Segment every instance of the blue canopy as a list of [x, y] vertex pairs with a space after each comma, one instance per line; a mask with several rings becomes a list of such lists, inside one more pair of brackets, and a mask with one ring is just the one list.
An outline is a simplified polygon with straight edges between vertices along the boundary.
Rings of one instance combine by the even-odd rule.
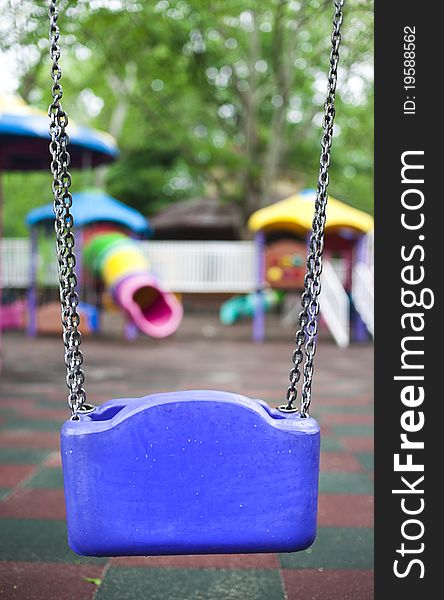
[[[72, 212], [75, 225], [80, 227], [90, 224], [100, 222], [111, 222], [119, 224], [139, 234], [149, 235], [153, 232], [148, 221], [141, 213], [110, 196], [98, 190], [89, 190], [73, 194]], [[54, 221], [53, 204], [48, 204], [35, 209], [28, 213], [26, 220], [27, 225], [31, 227], [40, 223]]]
[[[35, 170], [49, 168], [49, 119], [45, 112], [33, 108], [28, 105], [19, 97], [0, 97], [0, 170]], [[67, 130], [70, 140], [69, 150], [73, 167], [86, 167], [113, 161], [119, 154], [115, 139], [109, 134], [93, 129], [78, 125], [74, 121], [69, 121]]]

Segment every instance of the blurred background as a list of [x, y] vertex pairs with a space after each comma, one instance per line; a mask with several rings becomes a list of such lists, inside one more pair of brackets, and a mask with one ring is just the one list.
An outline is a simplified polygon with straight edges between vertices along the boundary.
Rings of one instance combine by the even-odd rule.
[[[280, 195], [280, 188], [313, 187], [317, 176], [319, 137], [328, 66], [331, 11], [329, 1], [220, 1], [208, 2], [92, 0], [68, 3], [60, 20], [62, 27], [64, 104], [72, 120], [109, 132], [118, 142], [121, 157], [104, 172], [88, 173], [74, 179], [74, 185], [103, 185], [110, 194], [150, 216], [171, 203], [204, 195], [238, 206], [244, 218]], [[372, 212], [373, 116], [373, 3], [365, 0], [348, 1], [342, 48], [330, 193], [367, 212]], [[47, 18], [45, 2], [1, 0], [0, 43], [1, 52], [0, 93], [18, 93], [28, 103], [45, 111], [49, 103]], [[20, 174], [3, 174], [5, 188], [4, 235], [11, 237], [26, 234], [24, 218], [29, 210], [48, 197], [48, 174], [35, 172], [24, 179]]]

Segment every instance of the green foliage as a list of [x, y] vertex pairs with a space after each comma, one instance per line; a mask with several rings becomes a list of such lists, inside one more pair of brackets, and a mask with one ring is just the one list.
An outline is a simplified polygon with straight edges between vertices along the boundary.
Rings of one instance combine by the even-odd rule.
[[[333, 2], [316, 0], [174, 0], [151, 2], [136, 0], [96, 1], [77, 0], [64, 7], [61, 16], [64, 105], [73, 120], [112, 132], [118, 140], [122, 158], [108, 169], [103, 180], [108, 192], [150, 216], [170, 202], [204, 194], [216, 195], [223, 201], [239, 203], [245, 215], [272, 200], [274, 184], [283, 180], [296, 187], [316, 185], [319, 154], [320, 119], [326, 86]], [[335, 138], [330, 193], [370, 213], [373, 205], [372, 184], [373, 135], [372, 50], [373, 4], [371, 0], [350, 0], [346, 3]], [[20, 91], [25, 98], [44, 109], [49, 102], [46, 2], [24, 0], [20, 10], [30, 12], [30, 26], [18, 25], [4, 46], [25, 50], [34, 58], [22, 73]], [[45, 201], [49, 179], [37, 174], [11, 178], [7, 195], [5, 235], [21, 235], [24, 227], [19, 222], [26, 210]]]
[[3, 222], [3, 231], [5, 237], [26, 237], [28, 232], [25, 222], [26, 215], [32, 208], [51, 201], [51, 179], [49, 173], [35, 173], [31, 172], [26, 174], [14, 172], [12, 173], [2, 173], [2, 180], [4, 201]]
[[96, 586], [100, 586], [102, 584], [102, 580], [101, 578], [83, 577], [83, 579], [87, 582], [92, 584]]

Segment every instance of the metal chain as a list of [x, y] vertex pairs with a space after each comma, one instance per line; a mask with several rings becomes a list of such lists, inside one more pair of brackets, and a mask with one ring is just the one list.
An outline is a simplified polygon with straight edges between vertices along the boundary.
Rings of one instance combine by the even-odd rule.
[[318, 330], [319, 296], [321, 289], [322, 257], [324, 245], [324, 233], [326, 217], [326, 209], [328, 197], [327, 192], [329, 181], [329, 171], [335, 112], [335, 97], [341, 35], [340, 31], [343, 20], [342, 10], [345, 0], [334, 0], [335, 11], [333, 21], [332, 45], [331, 47], [327, 97], [324, 105], [323, 132], [321, 139], [320, 165], [315, 204], [315, 210], [309, 244], [309, 252], [307, 260], [307, 268], [304, 280], [304, 291], [301, 298], [302, 310], [298, 317], [299, 329], [295, 336], [296, 346], [292, 356], [293, 365], [289, 375], [290, 383], [287, 392], [287, 404], [280, 408], [284, 411], [293, 412], [297, 410], [294, 406], [297, 398], [297, 385], [301, 376], [301, 364], [305, 353], [305, 362], [303, 368], [303, 380], [301, 392], [301, 417], [308, 417], [311, 400], [312, 381], [314, 370], [314, 357], [316, 350], [316, 337]]
[[[67, 150], [69, 140], [66, 130], [68, 118], [60, 103], [63, 93], [61, 85], [60, 53], [57, 0], [49, 0], [51, 77], [53, 81], [52, 90], [53, 101], [49, 108], [51, 142], [50, 146], [53, 181], [55, 224], [63, 331], [63, 339], [65, 347], [66, 382], [69, 390], [68, 403], [74, 418], [85, 407], [86, 395], [83, 385], [85, 379], [82, 367], [83, 355], [80, 349], [81, 335], [79, 330], [80, 320], [78, 312], [77, 278], [75, 272], [73, 221], [71, 213], [72, 197], [70, 192], [71, 176], [68, 170], [70, 156]], [[290, 385], [287, 391], [287, 403], [281, 410], [293, 411], [297, 395], [296, 387], [301, 375], [300, 366], [303, 360], [305, 346], [304, 378], [301, 393], [301, 416], [306, 417], [309, 411], [318, 325], [320, 282], [326, 213], [330, 158], [335, 112], [335, 97], [341, 36], [340, 31], [343, 19], [342, 9], [346, 0], [334, 0], [335, 11], [334, 15], [327, 98], [324, 106], [323, 133], [321, 140], [320, 166], [313, 223], [310, 239], [306, 274], [304, 280], [304, 292], [301, 299], [302, 309], [298, 319], [300, 328], [296, 334], [296, 347], [292, 354], [293, 366], [290, 372]]]
[[78, 419], [78, 413], [85, 409], [86, 394], [83, 386], [85, 378], [82, 368], [83, 355], [80, 349], [81, 335], [79, 330], [80, 320], [78, 312], [77, 277], [75, 271], [76, 260], [74, 250], [73, 218], [71, 213], [72, 197], [70, 192], [71, 176], [68, 170], [70, 162], [70, 155], [67, 149], [69, 140], [66, 130], [68, 118], [60, 103], [63, 93], [60, 81], [62, 73], [59, 63], [61, 53], [59, 43], [58, 11], [57, 0], [50, 0], [49, 7], [50, 31], [49, 29], [52, 86], [51, 90], [53, 100], [48, 109], [50, 124], [49, 130], [51, 139], [49, 148], [52, 158], [50, 166], [53, 177], [52, 189], [54, 196], [54, 207], [57, 257], [64, 345], [65, 349], [66, 383], [69, 391], [68, 404], [74, 419]]

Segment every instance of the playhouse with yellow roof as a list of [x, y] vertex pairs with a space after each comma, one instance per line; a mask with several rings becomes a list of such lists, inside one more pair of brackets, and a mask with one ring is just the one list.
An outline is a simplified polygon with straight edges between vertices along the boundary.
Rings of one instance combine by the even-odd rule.
[[[339, 200], [329, 196], [326, 215], [324, 258], [323, 289], [321, 300], [321, 310], [323, 318], [339, 345], [347, 346], [353, 332], [355, 339], [362, 339], [373, 333], [373, 324], [368, 321], [372, 311], [363, 303], [371, 301], [362, 286], [372, 289], [373, 263], [371, 244], [374, 221], [372, 216]], [[260, 301], [260, 295], [266, 288], [281, 291], [297, 296], [303, 290], [308, 240], [311, 232], [316, 190], [307, 189], [253, 213], [248, 220], [248, 228], [255, 236], [257, 247], [258, 300], [254, 317], [254, 338], [258, 341], [264, 338], [264, 303]]]

